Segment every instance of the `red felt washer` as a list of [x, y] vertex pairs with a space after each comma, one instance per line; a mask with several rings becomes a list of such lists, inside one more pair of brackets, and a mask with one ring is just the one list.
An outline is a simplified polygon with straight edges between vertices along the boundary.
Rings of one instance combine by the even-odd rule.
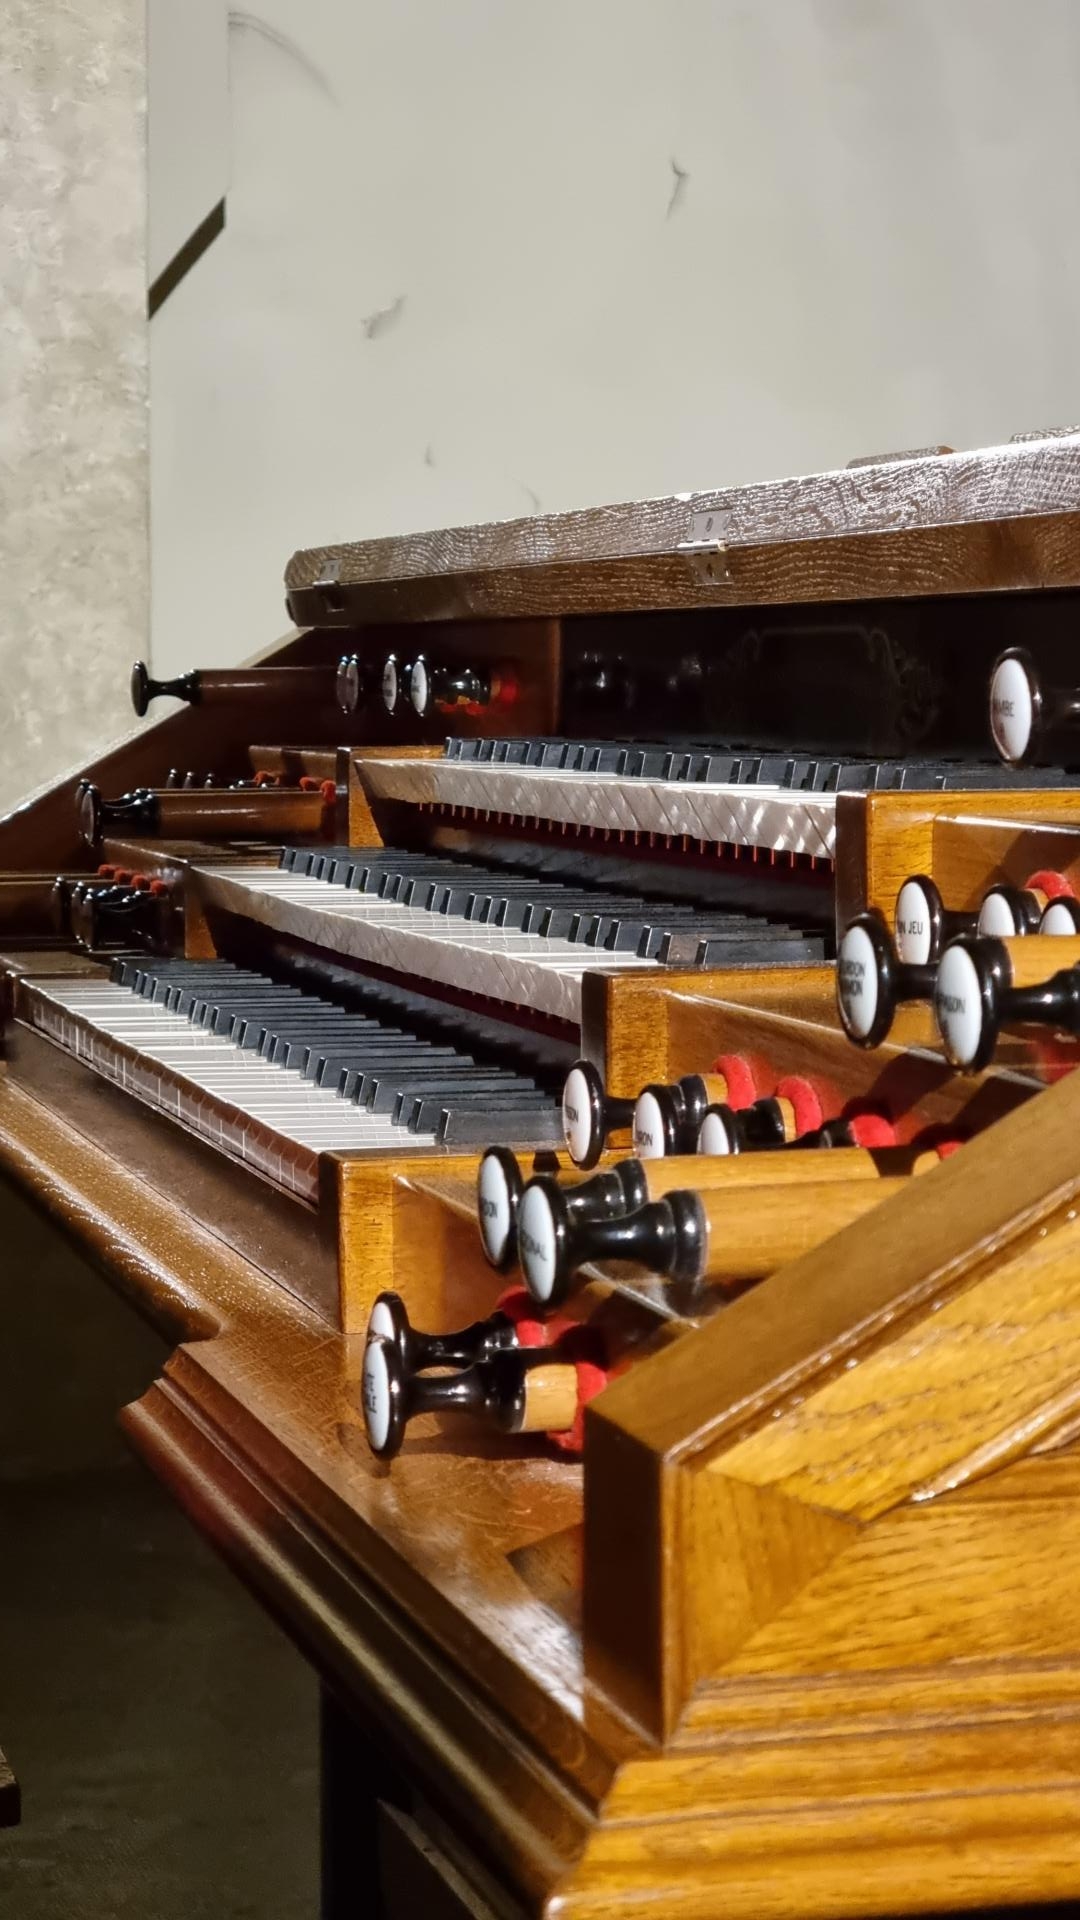
[[535, 1300], [525, 1287], [515, 1285], [504, 1290], [496, 1302], [496, 1310], [515, 1322], [523, 1318], [535, 1318]]
[[496, 1303], [496, 1310], [504, 1314], [514, 1325], [518, 1346], [525, 1348], [543, 1347], [551, 1344], [578, 1324], [563, 1317], [544, 1322], [536, 1316], [536, 1301], [525, 1288], [515, 1286], [504, 1291]]
[[895, 1125], [883, 1115], [869, 1112], [850, 1115], [848, 1122], [854, 1144], [867, 1149], [885, 1148], [897, 1145]]
[[570, 1453], [581, 1453], [584, 1443], [584, 1409], [588, 1402], [599, 1394], [607, 1384], [610, 1377], [609, 1371], [585, 1360], [577, 1363], [578, 1401], [577, 1414], [571, 1427], [563, 1432], [552, 1433], [547, 1436], [557, 1449]]
[[824, 1117], [819, 1095], [811, 1082], [799, 1076], [788, 1076], [778, 1082], [775, 1091], [775, 1098], [786, 1100], [793, 1109], [796, 1137], [814, 1131], [822, 1125]]
[[114, 878], [117, 870], [112, 863], [103, 863], [98, 866], [96, 873], [98, 877], [109, 878]]
[[1031, 875], [1026, 883], [1027, 890], [1041, 892], [1050, 900], [1061, 898], [1075, 898], [1075, 890], [1062, 874], [1048, 870], [1039, 870]]
[[947, 1158], [959, 1150], [964, 1143], [961, 1139], [952, 1137], [933, 1142], [933, 1148], [941, 1159]]
[[333, 806], [337, 799], [337, 787], [334, 780], [324, 780], [319, 784], [324, 806], [328, 808]]
[[720, 1054], [713, 1063], [712, 1071], [725, 1077], [727, 1084], [727, 1105], [736, 1110], [748, 1107], [756, 1100], [758, 1094], [754, 1076], [749, 1064], [744, 1057], [738, 1055]]

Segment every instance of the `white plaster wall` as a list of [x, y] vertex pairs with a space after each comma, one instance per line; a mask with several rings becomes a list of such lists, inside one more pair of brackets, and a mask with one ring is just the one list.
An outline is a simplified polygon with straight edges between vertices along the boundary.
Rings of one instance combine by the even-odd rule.
[[229, 178], [230, 112], [228, 81], [228, 11], [222, 0], [147, 0], [147, 52], [149, 85], [148, 166], [153, 188], [148, 211], [148, 281], [153, 283], [226, 193]]
[[230, 18], [232, 152], [227, 231], [153, 321], [153, 638], [159, 669], [243, 656], [280, 628], [283, 563], [302, 544], [769, 477], [923, 443], [979, 444], [1079, 418], [1080, 257], [1072, 244], [1080, 143], [1080, 8], [1064, 0], [602, 0], [454, 0], [259, 0]]
[[45, 4], [45, 0], [4, 0], [0, 46], [0, 727], [0, 811], [130, 727], [127, 682], [131, 660], [146, 646], [148, 599], [147, 488], [147, 348], [144, 233], [144, 48], [142, 0], [95, 0], [93, 7]]

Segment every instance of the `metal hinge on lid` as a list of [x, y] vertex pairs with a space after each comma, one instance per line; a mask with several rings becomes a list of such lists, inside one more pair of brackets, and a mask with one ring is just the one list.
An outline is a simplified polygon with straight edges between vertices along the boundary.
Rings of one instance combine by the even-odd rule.
[[731, 511], [723, 509], [708, 509], [692, 513], [688, 538], [679, 543], [676, 550], [684, 559], [700, 583], [714, 585], [730, 583], [732, 579], [726, 542], [732, 518]]

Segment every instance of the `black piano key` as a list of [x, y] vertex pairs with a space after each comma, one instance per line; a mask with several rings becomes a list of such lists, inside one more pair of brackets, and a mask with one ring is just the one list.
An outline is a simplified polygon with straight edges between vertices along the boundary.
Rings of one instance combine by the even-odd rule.
[[[509, 1137], [521, 1148], [562, 1147], [564, 1140], [561, 1107], [552, 1100], [547, 1106], [527, 1109], [514, 1108], [500, 1113], [500, 1132]], [[438, 1144], [458, 1149], [483, 1147], [491, 1143], [491, 1121], [483, 1109], [451, 1105], [442, 1111], [436, 1130]]]
[[779, 965], [824, 965], [826, 956], [824, 936], [808, 936], [780, 942], [731, 942], [724, 939], [709, 939], [701, 942], [695, 965], [715, 969]]
[[329, 1008], [323, 1012], [313, 1013], [301, 1009], [291, 1010], [287, 1007], [272, 1008], [266, 1009], [268, 1041], [316, 1039], [323, 1035], [329, 1036], [348, 1031], [353, 1016], [341, 1009]]
[[234, 986], [249, 991], [255, 990], [253, 984], [236, 971], [231, 974], [211, 974], [209, 981], [203, 976], [193, 979], [183, 974], [145, 977], [145, 989], [140, 996], [165, 1005], [169, 1010], [175, 1010], [180, 998], [215, 990], [227, 991]]
[[655, 959], [663, 964], [676, 964], [671, 955], [678, 953], [680, 963], [693, 964], [692, 957], [702, 939], [712, 938], [735, 942], [749, 939], [758, 940], [774, 937], [768, 925], [761, 922], [741, 926], [710, 919], [707, 915], [700, 915], [697, 919], [683, 923], [663, 923], [645, 928], [634, 950], [640, 958]]
[[418, 1095], [455, 1089], [459, 1091], [472, 1089], [492, 1096], [505, 1086], [519, 1084], [511, 1069], [449, 1063], [444, 1066], [423, 1066], [416, 1070], [390, 1068], [372, 1075], [361, 1097], [361, 1103], [374, 1113], [393, 1113], [403, 1095]]
[[288, 1068], [305, 1076], [305, 1071], [313, 1056], [316, 1060], [334, 1046], [348, 1045], [347, 1034], [328, 1032], [320, 1035], [287, 1035], [279, 1034], [267, 1035], [261, 1050], [263, 1057], [274, 1065]]
[[[398, 1123], [413, 1133], [434, 1133], [444, 1108], [487, 1110], [490, 1115], [512, 1107], [525, 1112], [554, 1105], [552, 1094], [516, 1081], [511, 1074], [500, 1077], [479, 1068], [471, 1075], [443, 1081], [420, 1081], [401, 1087], [390, 1111]], [[373, 1112], [380, 1112], [376, 1103]]]
[[359, 1042], [337, 1046], [332, 1043], [317, 1043], [309, 1047], [300, 1070], [302, 1077], [315, 1085], [341, 1093], [343, 1076], [347, 1070], [361, 1067], [375, 1055], [388, 1060], [404, 1057], [405, 1051], [404, 1039], [399, 1053], [394, 1053], [392, 1041], [381, 1041], [373, 1034], [369, 1049], [365, 1052]]
[[550, 1095], [535, 1090], [464, 1083], [458, 1088], [404, 1091], [393, 1111], [394, 1120], [412, 1131], [435, 1132], [439, 1130], [442, 1114], [451, 1107], [460, 1114], [470, 1109], [478, 1114], [503, 1115], [508, 1112], [535, 1112], [554, 1108], [554, 1103]]
[[281, 1017], [281, 1007], [278, 1001], [243, 1000], [236, 1002], [218, 1000], [216, 996], [204, 1003], [193, 997], [186, 1011], [193, 1024], [215, 1035], [229, 1037], [241, 1021], [265, 1017], [269, 1021]]
[[548, 939], [572, 940], [578, 944], [586, 944], [589, 926], [604, 913], [611, 918], [641, 910], [641, 899], [630, 896], [605, 898], [601, 894], [594, 898], [580, 895], [549, 905], [539, 901], [537, 915], [528, 923], [528, 930]]
[[185, 1011], [192, 1024], [204, 1028], [221, 1030], [228, 1020], [238, 1014], [265, 1013], [268, 1018], [284, 1018], [289, 1008], [296, 1012], [308, 1004], [307, 996], [300, 994], [261, 993], [253, 988], [238, 994], [223, 993], [218, 987], [191, 988], [187, 996]]
[[311, 1047], [303, 1074], [317, 1085], [335, 1088], [343, 1097], [364, 1103], [364, 1076], [381, 1071], [421, 1069], [427, 1065], [441, 1066], [470, 1061], [470, 1057], [449, 1046], [436, 1046], [405, 1036], [399, 1045], [374, 1039], [367, 1048], [350, 1044], [339, 1048]]
[[944, 787], [948, 791], [964, 790], [1004, 792], [1028, 789], [1047, 789], [1075, 787], [1075, 778], [1061, 769], [1041, 767], [1009, 768], [1001, 763], [946, 769]]

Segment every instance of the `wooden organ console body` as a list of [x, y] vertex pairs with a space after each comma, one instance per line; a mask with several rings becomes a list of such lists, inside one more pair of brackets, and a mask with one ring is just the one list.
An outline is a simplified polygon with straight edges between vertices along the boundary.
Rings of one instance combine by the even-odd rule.
[[[967, 1911], [1080, 1898], [1080, 1174], [1071, 902], [1080, 892], [1080, 820], [1068, 707], [1080, 600], [1080, 438], [1048, 436], [974, 454], [920, 455], [773, 486], [296, 554], [285, 575], [297, 635], [237, 674], [213, 670], [213, 622], [180, 682], [132, 681], [137, 709], [166, 691], [183, 705], [0, 821], [0, 1164], [176, 1342], [159, 1381], [121, 1416], [132, 1443], [317, 1668], [332, 1708], [375, 1758], [334, 1779], [327, 1912], [373, 1912], [683, 1919]], [[982, 992], [979, 1035], [970, 1036], [964, 966]]]

